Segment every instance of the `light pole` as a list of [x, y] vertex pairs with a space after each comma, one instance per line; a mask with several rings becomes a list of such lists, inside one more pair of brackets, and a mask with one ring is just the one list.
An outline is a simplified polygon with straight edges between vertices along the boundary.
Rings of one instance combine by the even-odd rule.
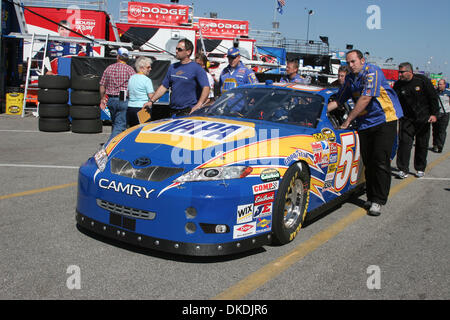
[[309, 10], [306, 8], [304, 9], [308, 10], [308, 14], [307, 27], [307, 37], [306, 42], [308, 45], [309, 41], [309, 30], [310, 20], [310, 16], [314, 14], [314, 11], [313, 10]]

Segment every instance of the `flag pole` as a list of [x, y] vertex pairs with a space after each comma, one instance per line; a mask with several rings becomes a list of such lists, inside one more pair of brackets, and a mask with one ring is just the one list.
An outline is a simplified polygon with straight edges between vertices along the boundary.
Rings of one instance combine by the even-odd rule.
[[275, 5], [274, 8], [273, 22], [272, 26], [274, 30], [275, 28], [276, 17], [278, 2], [277, 4], [277, 0], [274, 0]]

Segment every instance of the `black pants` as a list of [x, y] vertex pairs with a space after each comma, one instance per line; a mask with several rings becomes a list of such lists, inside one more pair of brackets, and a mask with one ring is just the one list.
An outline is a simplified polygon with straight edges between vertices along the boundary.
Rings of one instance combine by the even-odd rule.
[[446, 131], [449, 121], [449, 117], [450, 113], [441, 113], [437, 119], [437, 122], [436, 122], [432, 124], [432, 128], [433, 146], [437, 146], [439, 150], [442, 150], [445, 143], [446, 137]]
[[399, 134], [399, 144], [397, 158], [397, 166], [399, 170], [408, 173], [412, 147], [415, 140], [414, 165], [414, 169], [417, 171], [424, 171], [426, 167], [427, 163], [428, 146], [430, 137], [430, 123], [426, 122], [419, 122], [406, 118], [400, 119]]
[[390, 190], [391, 180], [391, 173], [390, 158], [393, 146], [397, 133], [397, 121], [391, 121], [364, 130], [358, 131], [360, 139], [361, 153], [363, 163], [365, 167], [366, 191], [368, 200], [382, 205], [386, 204]]
[[130, 127], [134, 126], [138, 124], [139, 124], [139, 120], [137, 114], [141, 109], [142, 108], [128, 107], [127, 110], [127, 126]]

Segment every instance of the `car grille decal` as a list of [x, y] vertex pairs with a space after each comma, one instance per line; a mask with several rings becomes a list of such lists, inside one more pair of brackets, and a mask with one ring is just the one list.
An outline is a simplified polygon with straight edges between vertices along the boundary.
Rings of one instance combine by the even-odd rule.
[[130, 162], [116, 158], [112, 158], [111, 161], [111, 173], [126, 177], [135, 179], [139, 180], [159, 182], [164, 180], [174, 175], [183, 171], [183, 168], [176, 168], [157, 166], [151, 166], [144, 168], [134, 168]]
[[113, 213], [125, 216], [142, 219], [151, 220], [155, 219], [157, 213], [148, 211], [137, 209], [132, 208], [116, 204], [103, 200], [97, 199], [97, 205], [102, 208]]

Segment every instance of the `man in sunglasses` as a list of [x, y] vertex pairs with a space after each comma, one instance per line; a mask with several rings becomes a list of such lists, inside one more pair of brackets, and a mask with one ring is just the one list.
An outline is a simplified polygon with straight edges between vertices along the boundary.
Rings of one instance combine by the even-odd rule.
[[221, 93], [223, 93], [229, 90], [244, 84], [248, 84], [257, 83], [258, 81], [253, 71], [243, 65], [243, 64], [240, 60], [240, 52], [238, 48], [233, 47], [228, 50], [227, 55], [228, 60], [229, 64], [221, 73], [219, 82]]
[[427, 164], [427, 159], [428, 147], [430, 136], [430, 123], [436, 122], [439, 112], [438, 97], [430, 79], [422, 75], [413, 73], [413, 68], [410, 62], [406, 62], [399, 65], [399, 81], [396, 82], [393, 88], [397, 93], [404, 112], [404, 117], [400, 120], [399, 133], [399, 144], [397, 158], [398, 178], [403, 179], [408, 176], [410, 159], [412, 147], [415, 139], [414, 165], [416, 172], [416, 177], [420, 178], [424, 176], [424, 172]]
[[176, 57], [179, 61], [169, 66], [167, 73], [160, 86], [156, 91], [152, 98], [146, 105], [149, 107], [156, 101], [166, 93], [169, 88], [171, 88], [170, 105], [169, 103], [170, 112], [169, 116], [182, 116], [187, 115], [203, 106], [208, 97], [210, 89], [207, 76], [203, 68], [197, 63], [190, 59], [194, 49], [191, 41], [187, 39], [181, 39], [176, 46]]

